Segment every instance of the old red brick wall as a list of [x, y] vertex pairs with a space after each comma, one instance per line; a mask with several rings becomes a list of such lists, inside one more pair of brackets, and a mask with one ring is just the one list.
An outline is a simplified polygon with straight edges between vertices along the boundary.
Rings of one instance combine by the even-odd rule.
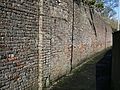
[[43, 2], [43, 13], [44, 11], [43, 23], [42, 32], [44, 32], [43, 40], [44, 44], [43, 46], [44, 48], [43, 52], [44, 54], [43, 61], [45, 61], [43, 67], [43, 82], [45, 86], [48, 86], [48, 84], [51, 84], [60, 78], [64, 75], [67, 74], [78, 65], [79, 65], [87, 60], [85, 59], [111, 46], [112, 44], [112, 30], [110, 26], [106, 23], [104, 21], [101, 17], [101, 16], [96, 13], [95, 12], [95, 11], [86, 6], [85, 7], [82, 3], [74, 2], [74, 5], [72, 0], [50, 0], [52, 1], [47, 0]]
[[20, 90], [18, 89], [25, 90], [30, 89], [34, 90], [38, 89], [38, 85], [40, 90], [44, 87], [46, 87], [52, 84], [57, 80], [64, 75], [69, 73], [73, 69], [84, 61], [89, 57], [94, 54], [112, 45], [112, 31], [109, 25], [104, 22], [104, 20], [90, 9], [82, 4], [75, 2], [73, 4], [73, 0], [1, 0], [0, 3], [0, 89], [5, 90], [9, 89], [14, 90]]
[[35, 90], [37, 87], [38, 89], [38, 43], [37, 45], [38, 39], [38, 32], [39, 28], [38, 17], [38, 4], [37, 0], [0, 0], [0, 90], [25, 90], [33, 88]]

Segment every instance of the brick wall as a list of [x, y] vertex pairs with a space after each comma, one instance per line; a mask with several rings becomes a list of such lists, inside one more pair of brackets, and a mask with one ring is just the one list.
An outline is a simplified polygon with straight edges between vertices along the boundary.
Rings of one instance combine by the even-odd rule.
[[72, 69], [84, 61], [86, 57], [88, 57], [110, 46], [112, 41], [111, 37], [112, 37], [111, 29], [102, 19], [102, 18], [87, 7], [77, 2], [73, 3], [73, 0], [1, 0], [0, 3], [0, 90], [34, 90], [38, 89], [40, 90], [44, 87], [47, 87], [52, 84], [57, 80], [64, 75], [69, 73]]
[[84, 60], [97, 52], [98, 52], [106, 48], [111, 46], [112, 44], [112, 30], [110, 26], [106, 23], [104, 21], [100, 16], [101, 15], [96, 14], [94, 10], [90, 8], [86, 7], [88, 6], [78, 5], [76, 1], [74, 4], [74, 22], [73, 39], [73, 61], [72, 63], [74, 68], [75, 66], [83, 62]]
[[44, 32], [43, 38], [43, 42], [46, 43], [42, 46], [44, 46], [43, 54], [44, 52], [43, 62], [44, 60], [43, 69], [43, 86], [49, 86], [50, 83], [50, 85], [53, 83], [64, 75], [67, 74], [74, 68], [78, 65], [82, 63], [89, 57], [100, 51], [104, 50], [106, 48], [111, 46], [112, 44], [112, 30], [110, 26], [106, 23], [104, 21], [100, 16], [101, 15], [96, 14], [95, 11], [85, 6], [81, 3], [81, 4], [77, 1], [74, 2], [74, 4], [73, 4], [73, 0], [47, 0], [43, 2], [43, 15], [44, 13], [43, 21], [42, 32]]
[[59, 0], [47, 0], [43, 2], [43, 15], [44, 13], [43, 20], [43, 24], [42, 28], [43, 36], [43, 52], [42, 50], [43, 58], [43, 82], [45, 86], [46, 86], [55, 80], [59, 78], [70, 71], [70, 67], [71, 51], [71, 42], [72, 20], [73, 17], [72, 16], [73, 11], [72, 10], [72, 0], [66, 0], [58, 2], [57, 1]]
[[26, 90], [32, 88], [35, 90], [38, 86], [38, 44], [38, 20], [38, 4], [37, 0], [0, 0], [0, 89], [3, 90]]

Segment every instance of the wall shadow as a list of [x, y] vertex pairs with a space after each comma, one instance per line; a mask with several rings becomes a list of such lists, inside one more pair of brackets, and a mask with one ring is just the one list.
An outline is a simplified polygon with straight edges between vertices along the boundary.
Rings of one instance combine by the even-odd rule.
[[112, 62], [112, 50], [109, 50], [104, 56], [101, 60], [96, 63], [96, 90], [111, 90], [111, 76]]
[[112, 59], [112, 90], [120, 90], [120, 69], [119, 71], [120, 67], [120, 31], [117, 31], [113, 33], [113, 46], [112, 53], [113, 51], [112, 56], [113, 56]]

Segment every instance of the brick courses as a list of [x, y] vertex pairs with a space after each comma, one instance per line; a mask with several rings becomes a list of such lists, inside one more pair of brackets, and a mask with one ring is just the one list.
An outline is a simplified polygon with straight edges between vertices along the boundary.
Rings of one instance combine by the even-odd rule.
[[[74, 3], [74, 10], [73, 7], [73, 0], [1, 0], [0, 3], [0, 89], [3, 90], [38, 90], [36, 89], [42, 90], [43, 87], [47, 87], [51, 85], [58, 79], [64, 75], [69, 73], [71, 69], [75, 67], [84, 61], [86, 57], [88, 57], [112, 45], [112, 31], [109, 25], [104, 22], [100, 16], [93, 12], [87, 7], [81, 4]], [[73, 43], [73, 47], [72, 46]], [[73, 48], [73, 52], [72, 49]]]

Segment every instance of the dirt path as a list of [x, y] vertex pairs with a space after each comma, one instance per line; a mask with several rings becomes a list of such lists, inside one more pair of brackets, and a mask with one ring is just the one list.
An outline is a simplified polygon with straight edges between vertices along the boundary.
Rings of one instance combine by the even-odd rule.
[[56, 83], [58, 84], [54, 86], [51, 90], [96, 90], [96, 65], [101, 57], [102, 56], [97, 56], [99, 57], [96, 57], [85, 64], [81, 67], [80, 67], [77, 69], [73, 71], [73, 74], [64, 78], [60, 81], [58, 82], [60, 83]]

